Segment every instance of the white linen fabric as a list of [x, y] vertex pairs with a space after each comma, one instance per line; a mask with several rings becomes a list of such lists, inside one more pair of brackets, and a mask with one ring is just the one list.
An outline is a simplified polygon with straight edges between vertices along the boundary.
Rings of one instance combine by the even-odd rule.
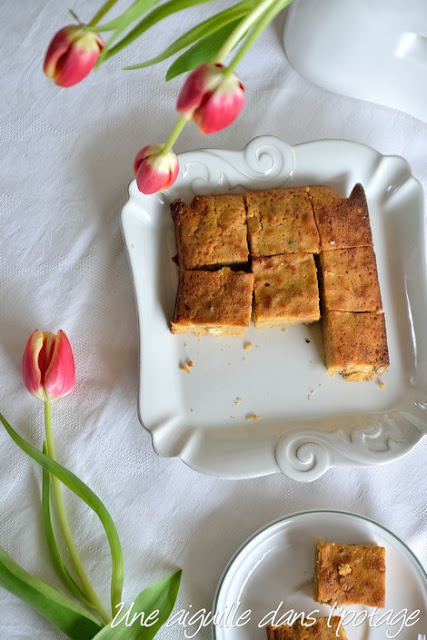
[[[58, 459], [83, 479], [105, 502], [119, 528], [125, 556], [125, 601], [130, 602], [142, 588], [180, 566], [184, 571], [178, 606], [211, 609], [215, 589], [224, 567], [238, 546], [254, 531], [272, 520], [296, 511], [316, 508], [349, 510], [377, 520], [403, 539], [426, 567], [426, 440], [421, 441], [410, 453], [389, 465], [367, 468], [336, 468], [307, 486], [278, 475], [245, 481], [234, 481], [205, 476], [186, 467], [180, 460], [158, 458], [137, 418], [137, 323], [131, 277], [120, 229], [119, 213], [127, 198], [134, 154], [144, 145], [165, 140], [176, 119], [174, 104], [182, 79], [164, 83], [167, 62], [147, 70], [124, 72], [120, 67], [152, 57], [188, 28], [189, 22], [175, 17], [111, 60], [73, 89], [60, 89], [42, 75], [42, 62], [47, 45], [54, 32], [71, 21], [66, 0], [2, 2], [0, 74], [0, 213], [1, 235], [0, 270], [0, 408], [19, 432], [38, 447], [42, 444], [43, 406], [26, 392], [21, 379], [20, 364], [25, 341], [36, 327], [54, 332], [64, 328], [72, 342], [77, 365], [76, 391], [52, 407]], [[202, 147], [241, 148], [255, 135], [273, 134], [292, 144], [323, 138], [344, 138], [370, 145], [382, 153], [406, 157], [416, 178], [427, 188], [427, 124], [394, 110], [330, 93], [308, 83], [293, 70], [284, 54], [282, 43], [284, 14], [264, 34], [237, 70], [248, 92], [244, 113], [228, 130], [203, 138], [195, 126], [188, 126], [174, 148], [178, 152]], [[0, 544], [26, 569], [58, 586], [59, 582], [49, 562], [41, 528], [40, 501], [40, 468], [23, 454], [4, 432], [0, 432]], [[67, 494], [79, 550], [96, 587], [108, 602], [109, 558], [106, 540], [94, 514]], [[59, 638], [65, 637], [24, 603], [4, 590], [0, 590], [0, 639]], [[71, 6], [83, 21], [90, 19], [98, 4], [78, 0]], [[192, 24], [229, 3], [225, 2], [191, 9]], [[159, 639], [183, 638], [183, 630], [177, 626], [161, 629]], [[210, 629], [202, 629], [197, 638], [209, 639]]]

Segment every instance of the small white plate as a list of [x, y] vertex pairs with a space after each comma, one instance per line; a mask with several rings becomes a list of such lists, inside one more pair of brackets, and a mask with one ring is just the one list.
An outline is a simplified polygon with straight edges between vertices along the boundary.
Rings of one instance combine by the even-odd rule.
[[[333, 611], [330, 606], [317, 603], [313, 599], [313, 582], [315, 555], [315, 542], [318, 537], [330, 542], [353, 544], [377, 544], [386, 548], [386, 605], [384, 609], [377, 609], [377, 617], [373, 607], [349, 606], [343, 609], [347, 615], [345, 628], [349, 640], [386, 640], [395, 636], [400, 640], [415, 640], [427, 632], [427, 576], [418, 560], [407, 546], [392, 533], [377, 523], [358, 515], [333, 511], [314, 511], [294, 514], [271, 524], [254, 534], [237, 552], [228, 565], [220, 582], [215, 599], [213, 610], [221, 624], [213, 626], [214, 640], [266, 640], [266, 616], [277, 609], [276, 623], [290, 612], [310, 614], [314, 617], [327, 616]], [[246, 611], [252, 612], [241, 620], [241, 626], [237, 626], [238, 619]]]
[[[427, 326], [425, 320], [427, 314], [422, 190], [403, 158], [383, 155], [368, 147], [352, 142], [333, 140], [316, 141], [292, 147], [274, 137], [264, 136], [251, 141], [243, 151], [206, 150], [183, 153], [180, 157], [180, 177], [167, 193], [145, 197], [132, 182], [129, 200], [122, 212], [122, 223], [134, 279], [140, 330], [140, 368], [139, 413], [141, 422], [151, 433], [155, 450], [163, 456], [178, 456], [191, 467], [210, 474], [238, 478], [260, 476], [280, 471], [299, 481], [313, 480], [334, 465], [368, 465], [390, 461], [410, 450], [427, 430]], [[279, 328], [257, 330], [252, 326], [244, 339], [171, 335], [168, 324], [172, 317], [177, 287], [177, 268], [172, 259], [176, 252], [173, 226], [168, 204], [178, 196], [190, 201], [195, 193], [226, 192], [270, 187], [328, 183], [346, 197], [358, 181], [364, 185], [367, 195], [386, 320], [391, 366], [384, 378], [384, 389], [377, 382], [351, 383], [327, 376], [319, 325], [290, 327], [285, 333]], [[189, 359], [195, 363], [188, 374], [179, 367]], [[254, 348], [245, 351], [245, 342], [251, 342]], [[261, 417], [257, 420], [247, 420], [251, 413]]]

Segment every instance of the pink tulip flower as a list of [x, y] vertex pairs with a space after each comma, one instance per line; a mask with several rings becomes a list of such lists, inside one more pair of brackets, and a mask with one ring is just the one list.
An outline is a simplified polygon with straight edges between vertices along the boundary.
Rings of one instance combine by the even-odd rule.
[[72, 25], [63, 28], [54, 36], [48, 48], [44, 63], [44, 72], [47, 77], [52, 78], [56, 84], [62, 87], [69, 87], [83, 80], [94, 67], [104, 46], [104, 42], [99, 35], [80, 25]]
[[245, 101], [244, 87], [234, 73], [227, 74], [222, 64], [205, 63], [193, 71], [186, 80], [178, 98], [177, 107], [178, 112], [188, 120], [194, 121], [202, 133], [208, 134], [216, 132], [226, 127], [236, 119], [244, 105]]
[[31, 335], [28, 340], [24, 351], [22, 363], [22, 374], [25, 385], [30, 393], [44, 401], [57, 399], [71, 392], [75, 383], [75, 367], [72, 349], [66, 334], [61, 330], [56, 335], [49, 332], [43, 332], [37, 329]]
[[141, 149], [136, 156], [134, 162], [134, 172], [138, 188], [143, 193], [149, 195], [166, 189], [174, 183], [177, 177], [179, 169], [178, 159], [173, 151], [163, 152], [164, 145], [148, 145]]

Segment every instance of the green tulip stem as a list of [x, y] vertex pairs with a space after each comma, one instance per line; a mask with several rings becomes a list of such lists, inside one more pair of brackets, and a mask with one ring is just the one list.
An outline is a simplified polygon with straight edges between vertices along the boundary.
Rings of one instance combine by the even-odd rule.
[[[290, 4], [293, 0], [283, 0], [280, 2], [261, 3], [265, 5], [264, 7], [265, 13], [239, 50], [225, 70], [225, 75], [231, 74], [261, 34], [280, 11]], [[239, 25], [235, 31], [239, 31], [240, 25]], [[230, 39], [233, 35], [233, 32], [230, 37]], [[269, 3], [271, 6], [267, 7]], [[225, 43], [224, 48], [227, 43]]]
[[231, 51], [238, 43], [253, 23], [259, 19], [270, 5], [274, 5], [277, 4], [277, 0], [263, 0], [239, 23], [226, 40], [216, 55], [214, 62], [222, 64]]
[[98, 11], [89, 23], [88, 26], [90, 27], [94, 27], [104, 16], [112, 7], [116, 4], [117, 0], [108, 0], [105, 3]]
[[[52, 475], [52, 479], [53, 493], [58, 519], [71, 560], [79, 577], [85, 593], [94, 610], [96, 610], [103, 621], [108, 624], [111, 618], [99, 599], [82, 565], [72, 536], [67, 517], [61, 487], [60, 481]], [[47, 455], [54, 461], [56, 461], [51, 415], [51, 404], [50, 400], [46, 400], [44, 404], [45, 408], [45, 424]]]
[[165, 154], [169, 152], [176, 141], [187, 123], [187, 119], [183, 116], [181, 116], [176, 123], [170, 134], [168, 139], [164, 145], [161, 152]]

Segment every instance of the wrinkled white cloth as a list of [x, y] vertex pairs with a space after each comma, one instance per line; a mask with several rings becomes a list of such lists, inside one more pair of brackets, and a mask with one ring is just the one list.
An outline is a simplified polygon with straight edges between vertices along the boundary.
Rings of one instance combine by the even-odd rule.
[[[105, 501], [119, 528], [125, 556], [125, 599], [129, 602], [145, 586], [180, 566], [184, 571], [179, 606], [211, 609], [214, 591], [224, 567], [238, 546], [259, 527], [290, 512], [316, 508], [348, 510], [373, 518], [397, 534], [426, 566], [426, 439], [396, 462], [379, 467], [334, 469], [312, 484], [299, 484], [280, 475], [243, 481], [222, 480], [195, 472], [176, 459], [162, 459], [154, 453], [149, 436], [137, 419], [137, 322], [131, 277], [120, 229], [120, 210], [126, 201], [134, 154], [145, 144], [164, 140], [176, 120], [174, 103], [181, 80], [163, 81], [168, 62], [142, 71], [124, 72], [120, 67], [154, 56], [190, 24], [175, 18], [116, 57], [74, 88], [60, 89], [42, 75], [43, 56], [52, 34], [70, 21], [66, 0], [42, 2], [3, 2], [0, 47], [0, 216], [1, 238], [0, 267], [0, 407], [19, 432], [40, 447], [43, 421], [42, 405], [26, 392], [21, 381], [20, 363], [26, 339], [36, 327], [55, 332], [62, 327], [71, 339], [77, 363], [77, 386], [72, 395], [52, 407], [58, 459], [76, 472]], [[248, 93], [244, 114], [227, 130], [205, 138], [189, 125], [175, 146], [177, 152], [203, 147], [240, 149], [255, 135], [273, 134], [292, 144], [323, 138], [344, 138], [370, 145], [382, 153], [406, 157], [416, 178], [427, 188], [427, 125], [401, 112], [327, 92], [304, 81], [288, 63], [282, 45], [284, 14], [268, 29], [238, 69]], [[56, 585], [59, 581], [51, 568], [41, 530], [40, 499], [40, 470], [0, 431], [0, 545], [28, 570]], [[108, 602], [109, 558], [105, 538], [92, 512], [69, 499], [78, 547], [97, 588]], [[55, 639], [64, 636], [14, 596], [0, 589], [0, 640]], [[201, 20], [218, 9], [218, 4], [191, 9], [192, 21]], [[71, 6], [83, 20], [89, 19], [94, 8], [79, 0]], [[159, 632], [159, 639], [183, 638], [182, 629], [174, 625]], [[203, 629], [197, 637], [208, 640], [210, 631]]]

